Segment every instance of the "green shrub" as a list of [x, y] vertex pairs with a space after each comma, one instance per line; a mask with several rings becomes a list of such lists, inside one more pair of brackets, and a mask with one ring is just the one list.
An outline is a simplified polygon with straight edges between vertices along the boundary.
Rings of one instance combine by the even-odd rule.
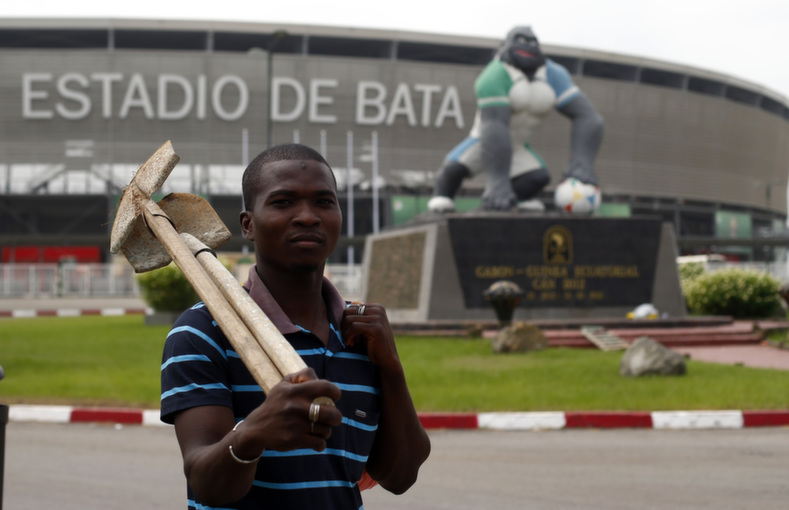
[[702, 274], [689, 281], [683, 288], [688, 308], [693, 314], [708, 315], [725, 315], [737, 318], [758, 318], [769, 317], [781, 314], [781, 303], [779, 294], [780, 282], [769, 274], [756, 270], [730, 268]]
[[678, 268], [681, 287], [687, 302], [687, 288], [700, 276], [706, 273], [706, 268], [703, 262], [689, 262], [687, 263], [679, 264]]
[[680, 279], [683, 281], [692, 281], [694, 280], [706, 272], [704, 263], [700, 262], [689, 262], [687, 263], [679, 264], [679, 269]]
[[159, 312], [182, 312], [200, 300], [197, 294], [181, 271], [173, 262], [167, 266], [156, 270], [141, 274], [137, 276], [143, 298], [150, 307]]

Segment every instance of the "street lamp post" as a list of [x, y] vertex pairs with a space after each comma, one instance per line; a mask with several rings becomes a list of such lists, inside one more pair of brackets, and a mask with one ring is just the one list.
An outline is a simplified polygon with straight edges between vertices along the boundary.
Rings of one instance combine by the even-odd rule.
[[272, 72], [273, 52], [280, 41], [288, 37], [288, 33], [283, 30], [278, 30], [273, 33], [267, 47], [267, 75], [268, 83], [267, 106], [267, 127], [266, 131], [267, 141], [267, 148], [271, 147], [273, 143], [272, 110], [273, 80]]

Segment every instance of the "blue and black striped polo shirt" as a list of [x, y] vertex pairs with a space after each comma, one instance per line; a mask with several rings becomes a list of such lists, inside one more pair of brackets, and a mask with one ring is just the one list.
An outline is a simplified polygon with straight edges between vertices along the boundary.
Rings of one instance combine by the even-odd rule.
[[[325, 279], [323, 293], [328, 305], [332, 334], [327, 347], [316, 336], [290, 322], [265, 288], [253, 268], [247, 284], [251, 295], [319, 378], [330, 380], [339, 386], [343, 394], [336, 405], [343, 415], [343, 424], [334, 429], [323, 452], [306, 449], [286, 452], [265, 451], [259, 463], [252, 489], [241, 501], [222, 508], [243, 509], [303, 509], [310, 508], [356, 510], [363, 508], [358, 483], [361, 478], [374, 441], [380, 410], [380, 390], [376, 373], [363, 344], [347, 349], [340, 335], [338, 321], [346, 304], [332, 285]], [[165, 343], [161, 373], [161, 419], [171, 425], [177, 412], [197, 406], [212, 405], [226, 406], [232, 408], [238, 422], [264, 401], [265, 396], [203, 304], [199, 303], [183, 314], [173, 326]], [[188, 488], [188, 509], [210, 509], [196, 500], [192, 489]]]

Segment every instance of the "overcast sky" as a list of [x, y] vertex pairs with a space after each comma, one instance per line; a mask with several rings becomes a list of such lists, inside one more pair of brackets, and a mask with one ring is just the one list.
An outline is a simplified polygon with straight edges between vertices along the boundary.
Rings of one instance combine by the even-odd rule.
[[[603, 0], [525, 1], [485, 0], [478, 3], [425, 0], [395, 0], [387, 3], [368, 0], [342, 0], [331, 2], [310, 0], [250, 1], [230, 0], [190, 2], [153, 0], [118, 2], [87, 0], [34, 0], [27, 2], [4, 0], [0, 9], [0, 17], [101, 18], [192, 19], [321, 25], [387, 29], [500, 38], [514, 25], [530, 25], [544, 44], [565, 45], [645, 57], [694, 66], [730, 75], [768, 88], [789, 100], [789, 66], [786, 61], [789, 20], [789, 0], [751, 0], [734, 2], [723, 0], [667, 0], [644, 2], [633, 0]], [[472, 8], [460, 8], [464, 3]]]

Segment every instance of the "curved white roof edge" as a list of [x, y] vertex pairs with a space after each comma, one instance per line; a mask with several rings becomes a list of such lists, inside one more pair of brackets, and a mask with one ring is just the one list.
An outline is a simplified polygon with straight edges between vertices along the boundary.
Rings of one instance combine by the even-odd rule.
[[[26, 18], [0, 17], [0, 29], [99, 29], [213, 31], [226, 31], [271, 33], [277, 30], [284, 30], [300, 35], [327, 36], [416, 42], [467, 46], [496, 49], [502, 39], [447, 34], [334, 25], [321, 25], [263, 22], [223, 21], [176, 19], [110, 18]], [[648, 57], [590, 49], [581, 47], [557, 45], [542, 43], [546, 53], [575, 58], [601, 60], [607, 62], [660, 69], [718, 81], [751, 90], [785, 103], [789, 103], [789, 97], [761, 84], [731, 75], [702, 68]]]

